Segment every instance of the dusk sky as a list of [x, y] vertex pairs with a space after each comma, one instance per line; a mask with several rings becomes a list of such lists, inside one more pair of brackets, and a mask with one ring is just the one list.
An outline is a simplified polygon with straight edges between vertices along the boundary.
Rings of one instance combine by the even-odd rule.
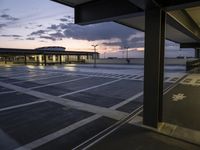
[[[91, 44], [98, 44], [97, 51], [100, 53], [102, 58], [105, 54], [107, 58], [111, 56], [116, 57], [125, 57], [124, 46], [129, 46], [129, 57], [143, 57], [144, 53], [144, 33], [134, 29], [115, 23], [111, 22], [89, 25], [85, 26], [81, 26], [74, 24], [74, 11], [72, 8], [53, 2], [49, 0], [0, 0], [0, 47], [15, 48], [35, 48], [43, 46], [62, 46], [66, 47], [66, 50], [78, 50], [93, 51]], [[179, 46], [180, 45], [166, 40], [166, 57], [189, 56], [194, 56], [194, 51], [190, 49], [184, 49], [180, 50]]]

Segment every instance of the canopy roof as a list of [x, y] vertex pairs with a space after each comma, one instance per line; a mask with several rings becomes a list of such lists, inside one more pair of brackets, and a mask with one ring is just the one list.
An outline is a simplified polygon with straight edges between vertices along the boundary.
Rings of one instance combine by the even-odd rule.
[[167, 12], [166, 29], [166, 38], [172, 41], [179, 43], [200, 43], [200, 1], [198, 0], [138, 0], [118, 0], [120, 1], [112, 0], [52, 0], [54, 1], [75, 8], [75, 23], [80, 24], [86, 24], [102, 22], [109, 21], [113, 21], [145, 32], [145, 15], [144, 10], [147, 9], [148, 3], [150, 2], [161, 7], [165, 11]]

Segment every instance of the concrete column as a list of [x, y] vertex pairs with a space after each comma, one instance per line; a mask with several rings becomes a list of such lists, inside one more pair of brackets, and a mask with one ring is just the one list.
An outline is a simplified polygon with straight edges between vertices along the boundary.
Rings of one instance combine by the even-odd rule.
[[80, 55], [77, 55], [77, 61], [80, 62]]
[[46, 67], [47, 63], [47, 59], [45, 54], [43, 55], [44, 59], [44, 64]]
[[[163, 82], [164, 60], [164, 56], [165, 34], [165, 20], [166, 16], [165, 12], [158, 7], [154, 7], [153, 9], [147, 9], [145, 12], [145, 46], [144, 79], [144, 111], [143, 122], [145, 125], [157, 128], [158, 122], [162, 120], [162, 109], [163, 87]], [[152, 37], [153, 34], [153, 39]]]
[[66, 57], [68, 63], [69, 61], [69, 55], [66, 55], [67, 59]]
[[7, 57], [6, 56], [4, 57], [5, 63], [6, 65], [7, 63]]
[[35, 58], [34, 62], [38, 65], [39, 65], [39, 56], [37, 55], [34, 56]]
[[56, 55], [53, 55], [53, 62], [56, 63]]
[[200, 49], [199, 48], [195, 48], [195, 58], [200, 58]]
[[62, 63], [62, 55], [59, 55], [59, 59], [61, 65]]
[[24, 64], [27, 65], [27, 57], [28, 56], [24, 55]]
[[39, 57], [39, 63], [42, 63], [43, 62], [42, 57], [42, 55], [37, 56]]

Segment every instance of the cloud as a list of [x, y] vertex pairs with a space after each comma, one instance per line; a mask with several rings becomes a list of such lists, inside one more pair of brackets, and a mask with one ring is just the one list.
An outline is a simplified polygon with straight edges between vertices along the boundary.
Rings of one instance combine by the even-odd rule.
[[49, 40], [56, 41], [56, 38], [49, 36], [40, 36], [41, 39], [45, 39]]
[[0, 23], [0, 28], [6, 27], [8, 25], [4, 23]]
[[35, 40], [35, 38], [31, 37], [27, 38], [25, 39], [27, 40]]
[[65, 17], [58, 19], [62, 22], [69, 23], [73, 23], [74, 21], [74, 17], [70, 16], [63, 16]]
[[59, 29], [59, 26], [54, 24], [49, 27], [46, 28], [50, 30], [55, 30]]
[[8, 21], [16, 21], [20, 19], [18, 18], [16, 18], [11, 16], [7, 14], [2, 14], [1, 16], [0, 14], [0, 18], [1, 18]]
[[60, 38], [61, 39], [65, 37], [64, 34], [63, 34], [60, 32], [55, 32], [57, 33], [53, 33], [49, 34], [50, 36], [56, 38]]
[[39, 30], [37, 31], [33, 32], [29, 35], [33, 36], [31, 35], [39, 36], [47, 32], [47, 30]]
[[69, 20], [65, 18], [61, 18], [60, 21], [65, 22], [67, 22]]
[[[78, 25], [73, 23], [70, 23], [69, 20], [73, 18], [69, 16], [66, 16], [59, 19], [61, 22], [58, 24], [53, 24], [43, 30], [39, 30], [31, 33], [30, 35], [34, 37], [34, 36], [38, 36], [40, 38], [46, 39], [54, 41], [58, 40], [62, 40], [64, 38], [70, 38], [80, 40], [94, 41], [98, 41], [98, 43], [100, 43], [105, 46], [118, 47], [122, 49], [126, 46], [130, 47], [131, 48], [138, 48], [144, 47], [144, 33], [128, 27], [112, 22], [102, 23], [83, 26]], [[167, 41], [166, 44], [167, 49], [175, 49], [177, 48], [177, 44], [173, 42]], [[118, 39], [117, 41], [112, 39]]]
[[18, 38], [23, 36], [20, 35], [0, 35], [2, 37], [11, 37]]

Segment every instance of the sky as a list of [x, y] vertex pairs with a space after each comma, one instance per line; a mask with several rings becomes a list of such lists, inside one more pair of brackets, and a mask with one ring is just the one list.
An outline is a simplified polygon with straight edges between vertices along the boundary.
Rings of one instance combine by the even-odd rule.
[[[74, 24], [74, 12], [73, 8], [56, 3], [49, 0], [0, 0], [0, 48], [24, 48], [33, 49], [38, 47], [47, 46], [62, 46], [66, 47], [66, 50], [79, 51], [93, 51], [93, 47], [91, 45], [98, 44], [97, 50], [102, 58], [107, 57], [120, 57], [125, 58], [127, 50], [123, 47], [129, 47], [128, 52], [129, 57], [135, 58], [136, 57], [144, 57], [144, 33], [140, 31], [131, 28], [112, 22], [101, 23], [83, 26], [78, 25]], [[194, 56], [194, 50], [188, 49], [180, 49], [179, 44], [170, 41], [166, 41], [166, 48], [165, 55], [166, 57], [189, 56]]]

